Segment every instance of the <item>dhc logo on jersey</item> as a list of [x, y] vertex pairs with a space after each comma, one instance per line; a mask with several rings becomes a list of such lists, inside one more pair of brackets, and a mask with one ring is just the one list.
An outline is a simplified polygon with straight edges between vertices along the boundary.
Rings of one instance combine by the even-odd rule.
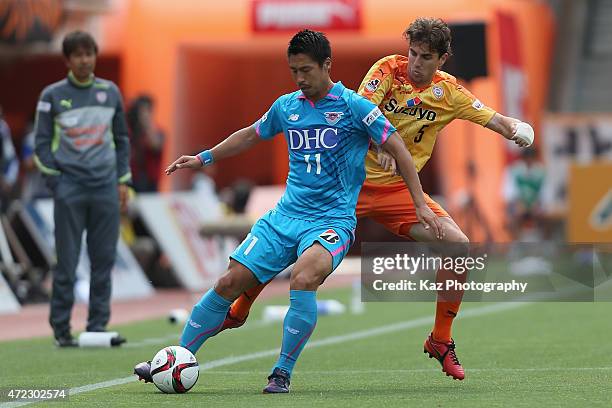
[[337, 128], [326, 127], [328, 128], [293, 129], [288, 129], [287, 134], [289, 146], [291, 150], [331, 149], [335, 148], [338, 145], [339, 137]]

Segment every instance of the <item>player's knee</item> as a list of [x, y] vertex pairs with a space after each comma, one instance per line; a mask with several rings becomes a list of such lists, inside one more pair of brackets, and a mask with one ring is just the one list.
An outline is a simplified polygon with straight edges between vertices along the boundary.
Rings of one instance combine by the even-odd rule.
[[308, 290], [312, 291], [317, 289], [323, 279], [320, 275], [309, 270], [310, 274], [305, 271], [301, 273], [298, 270], [298, 273], [293, 273], [290, 280], [290, 288], [293, 290]]
[[445, 222], [444, 225], [444, 230], [445, 234], [443, 240], [443, 241], [448, 243], [465, 244], [469, 244], [469, 239], [460, 228], [453, 223]]
[[227, 299], [236, 299], [243, 291], [243, 289], [239, 278], [229, 269], [226, 273], [219, 278], [215, 286], [215, 291], [221, 296]]
[[450, 242], [456, 243], [459, 244], [469, 244], [469, 239], [460, 229], [456, 229], [452, 235]]
[[446, 231], [444, 242], [445, 245], [442, 250], [446, 256], [456, 257], [461, 256], [466, 256], [469, 251], [469, 238], [458, 228], [454, 227]]

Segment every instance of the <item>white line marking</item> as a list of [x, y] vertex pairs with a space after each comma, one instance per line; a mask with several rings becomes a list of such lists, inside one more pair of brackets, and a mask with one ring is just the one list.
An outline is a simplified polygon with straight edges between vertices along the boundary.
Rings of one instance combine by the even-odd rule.
[[[169, 341], [177, 344], [180, 337], [180, 332], [178, 328], [176, 333], [169, 333], [168, 335], [161, 337], [151, 338], [147, 338], [140, 341], [134, 342], [129, 342], [121, 347], [128, 348], [136, 348], [149, 345], [162, 344], [167, 345]], [[278, 321], [271, 321], [269, 322], [261, 320], [254, 320], [252, 321], [247, 321], [244, 326], [240, 328], [240, 332], [243, 332], [247, 330], [258, 328], [270, 325], [275, 323], [280, 324]]]
[[180, 333], [174, 333], [163, 336], [165, 337], [148, 338], [135, 342], [129, 342], [121, 347], [128, 348], [136, 348], [148, 345], [160, 344], [174, 341], [177, 342], [180, 336]]
[[[295, 370], [293, 374], [308, 375], [359, 375], [382, 374], [404, 374], [426, 372], [437, 372], [441, 370], [440, 368], [416, 368], [416, 369], [360, 370], [299, 370]], [[612, 370], [612, 366], [606, 367], [545, 367], [523, 368], [471, 368], [467, 369], [468, 373], [477, 372], [539, 372], [562, 371], [605, 371]], [[208, 370], [202, 374], [209, 375], [253, 375], [264, 376], [270, 373], [267, 371], [242, 371], [220, 370]]]
[[[313, 348], [353, 341], [428, 325], [433, 324], [433, 317], [423, 317], [415, 319], [396, 323], [378, 327], [312, 341], [306, 344], [305, 348]], [[278, 348], [237, 356], [233, 356], [211, 361], [200, 365], [200, 371], [209, 370], [213, 368], [235, 364], [242, 362], [254, 360], [261, 358], [279, 355], [280, 349]], [[515, 302], [513, 303], [498, 303], [482, 307], [468, 309], [461, 312], [461, 319], [480, 316], [515, 309], [531, 303], [525, 302], [521, 303]], [[129, 383], [137, 381], [136, 377], [134, 375], [127, 377], [119, 378], [107, 381], [72, 388], [68, 391], [70, 396], [78, 394]], [[0, 408], [16, 407], [28, 405], [35, 403], [35, 401], [26, 401], [22, 402], [11, 402], [0, 404]]]

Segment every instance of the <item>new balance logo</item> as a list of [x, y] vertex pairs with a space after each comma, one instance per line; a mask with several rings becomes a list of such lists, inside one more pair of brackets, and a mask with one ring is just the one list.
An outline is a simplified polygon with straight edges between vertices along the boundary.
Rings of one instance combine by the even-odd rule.
[[286, 329], [288, 332], [294, 335], [296, 335], [300, 333], [300, 331], [291, 327], [288, 326]]
[[190, 319], [189, 321], [189, 325], [197, 329], [201, 328], [201, 325], [194, 321]]
[[339, 237], [337, 233], [332, 229], [328, 229], [328, 230], [321, 234], [319, 237], [331, 244], [335, 244], [339, 241]]

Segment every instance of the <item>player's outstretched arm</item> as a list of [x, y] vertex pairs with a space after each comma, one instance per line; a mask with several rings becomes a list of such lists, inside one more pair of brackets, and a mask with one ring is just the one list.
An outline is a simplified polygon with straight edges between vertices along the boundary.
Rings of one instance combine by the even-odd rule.
[[521, 147], [528, 147], [534, 142], [534, 133], [533, 129], [529, 124], [514, 118], [504, 116], [498, 113], [496, 113], [487, 124], [486, 127], [500, 134], [507, 139], [513, 141]]
[[[202, 167], [205, 164], [212, 164], [213, 161], [218, 161], [238, 154], [248, 149], [261, 140], [253, 126], [249, 126], [235, 132], [217, 145], [213, 149], [205, 151], [199, 155], [202, 157], [185, 155], [181, 156], [166, 168], [165, 172], [168, 176], [178, 169], [188, 168], [195, 169]], [[204, 160], [209, 159], [206, 162], [201, 159], [205, 155]]]
[[404, 180], [412, 197], [415, 207], [418, 220], [426, 229], [432, 228], [435, 236], [440, 240], [444, 235], [443, 227], [437, 216], [433, 212], [426, 203], [424, 195], [417, 171], [411, 156], [404, 144], [400, 136], [395, 131], [382, 146], [384, 150], [393, 156], [397, 165], [398, 171]]

